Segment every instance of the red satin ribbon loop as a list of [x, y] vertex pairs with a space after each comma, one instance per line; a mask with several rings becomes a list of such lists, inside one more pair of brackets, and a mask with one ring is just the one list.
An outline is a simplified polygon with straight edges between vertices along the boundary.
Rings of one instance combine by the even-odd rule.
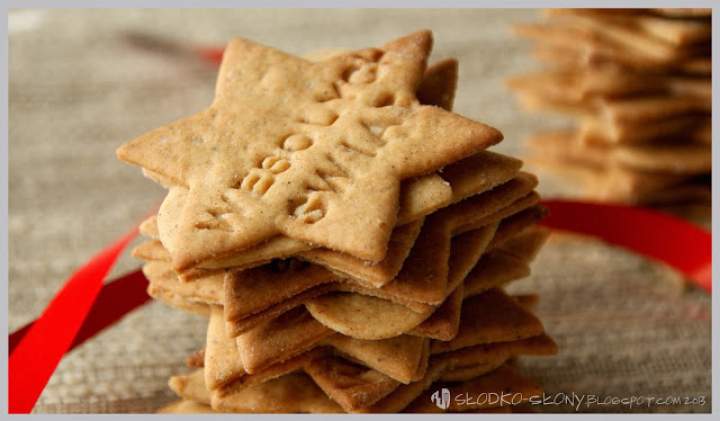
[[657, 211], [624, 205], [557, 200], [549, 200], [542, 203], [549, 208], [549, 215], [541, 223], [549, 227], [598, 237], [608, 242], [628, 249], [657, 261], [663, 262], [676, 269], [705, 290], [711, 291], [712, 280], [711, 267], [712, 253], [711, 249], [712, 237], [710, 233], [686, 221]]
[[95, 256], [69, 278], [41, 315], [29, 329], [23, 338], [10, 355], [8, 363], [9, 413], [29, 413], [32, 409], [60, 360], [75, 339], [102, 287], [102, 283], [120, 254], [137, 233], [137, 228], [134, 229]]

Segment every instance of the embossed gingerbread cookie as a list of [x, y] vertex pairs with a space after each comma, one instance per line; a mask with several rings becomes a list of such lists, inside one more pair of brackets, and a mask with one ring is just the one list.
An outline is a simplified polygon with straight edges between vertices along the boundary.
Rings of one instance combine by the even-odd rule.
[[188, 196], [174, 220], [164, 219], [163, 208], [158, 215], [159, 235], [178, 270], [190, 268], [205, 260], [241, 251], [281, 234], [348, 254], [374, 262], [383, 259], [397, 215], [400, 180], [432, 172], [500, 141], [503, 137], [497, 130], [437, 107], [421, 105], [414, 94], [423, 74], [432, 42], [431, 32], [424, 30], [396, 40], [379, 49], [368, 49], [334, 56], [322, 62], [311, 62], [244, 39], [235, 39], [226, 48], [217, 83], [215, 100], [208, 109], [145, 134], [118, 149], [117, 156], [188, 189]]

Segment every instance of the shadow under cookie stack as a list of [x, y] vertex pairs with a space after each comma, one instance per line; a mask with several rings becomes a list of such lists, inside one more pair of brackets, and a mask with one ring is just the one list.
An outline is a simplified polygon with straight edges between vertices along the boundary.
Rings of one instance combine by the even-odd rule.
[[[532, 311], [536, 295], [509, 296], [502, 287], [529, 274], [529, 266], [548, 234], [535, 224], [545, 214], [535, 190], [537, 177], [522, 171], [520, 160], [485, 150], [503, 138], [497, 130], [450, 112], [457, 82], [457, 61], [447, 60], [426, 66], [432, 42], [431, 32], [414, 33], [375, 49], [319, 54], [303, 59], [242, 39], [233, 40], [225, 51], [213, 104], [208, 110], [148, 133], [118, 149], [118, 158], [142, 167], [144, 174], [170, 190], [157, 215], [142, 223], [141, 232], [150, 239], [136, 248], [133, 254], [144, 261], [150, 295], [170, 306], [209, 317], [205, 348], [188, 358], [189, 372], [170, 378], [170, 387], [181, 399], [160, 412], [247, 412], [251, 413], [511, 411], [542, 391], [536, 383], [520, 374], [513, 361], [520, 355], [553, 355], [558, 349]], [[503, 393], [503, 400], [487, 399], [489, 393]]]
[[696, 205], [710, 210], [711, 138], [711, 9], [549, 9], [544, 22], [517, 25], [515, 29], [520, 35], [533, 40], [535, 57], [548, 67], [543, 71], [512, 78], [509, 83], [524, 107], [533, 111], [554, 112], [577, 119], [576, 129], [539, 132], [528, 140], [532, 155], [530, 160], [558, 175], [578, 180], [585, 196], [592, 199], [658, 206]]

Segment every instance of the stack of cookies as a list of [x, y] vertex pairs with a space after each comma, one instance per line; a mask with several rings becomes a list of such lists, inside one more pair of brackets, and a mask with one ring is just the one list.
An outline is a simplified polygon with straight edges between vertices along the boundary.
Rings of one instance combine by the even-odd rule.
[[[423, 31], [393, 41], [378, 49], [316, 54], [302, 59], [240, 38], [231, 42], [225, 51], [213, 104], [206, 110], [146, 134], [118, 149], [118, 158], [142, 167], [144, 174], [170, 190], [157, 214], [142, 224], [141, 232], [150, 239], [136, 248], [133, 254], [143, 260], [150, 295], [170, 306], [209, 317], [205, 348], [187, 358], [191, 372], [170, 378], [170, 387], [181, 399], [163, 412], [293, 412], [508, 411], [541, 392], [537, 384], [518, 373], [513, 363], [518, 355], [553, 355], [558, 349], [532, 311], [537, 296], [509, 296], [502, 287], [529, 274], [529, 266], [548, 234], [535, 223], [543, 216], [534, 176], [521, 171], [520, 160], [485, 150], [503, 139], [499, 131], [450, 112], [457, 82], [457, 61], [447, 60], [426, 66], [432, 42], [431, 32]], [[504, 400], [483, 399], [489, 392], [505, 392]], [[462, 395], [475, 400], [450, 398]]]
[[518, 33], [535, 41], [535, 57], [548, 65], [544, 71], [514, 78], [508, 82], [528, 110], [551, 111], [575, 118], [579, 122], [574, 129], [550, 131], [534, 135], [529, 141], [533, 160], [550, 170], [582, 181], [585, 194], [593, 199], [652, 205], [695, 204], [710, 205], [711, 137], [711, 9], [553, 9], [546, 12], [547, 21], [516, 26]]

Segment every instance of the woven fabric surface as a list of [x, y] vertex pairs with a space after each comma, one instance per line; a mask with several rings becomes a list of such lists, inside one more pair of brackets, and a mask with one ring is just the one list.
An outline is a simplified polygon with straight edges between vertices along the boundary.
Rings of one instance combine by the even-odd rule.
[[[14, 331], [37, 316], [73, 269], [134, 224], [162, 200], [163, 190], [115, 159], [114, 148], [138, 134], [204, 108], [212, 99], [215, 67], [200, 60], [138, 48], [127, 41], [127, 32], [137, 32], [172, 39], [183, 45], [221, 46], [232, 36], [242, 36], [298, 54], [323, 48], [372, 46], [419, 28], [431, 28], [435, 34], [434, 58], [457, 57], [460, 61], [460, 79], [456, 111], [501, 129], [506, 139], [496, 150], [522, 157], [522, 140], [535, 129], [566, 123], [522, 113], [502, 80], [535, 67], [526, 43], [512, 36], [511, 23], [537, 19], [536, 10], [488, 10], [14, 10], [9, 18], [10, 192], [9, 330]], [[682, 279], [663, 266], [592, 240], [565, 235], [554, 235], [533, 266], [533, 276], [512, 286], [513, 291], [531, 291], [540, 293], [539, 315], [562, 349], [556, 357], [522, 359], [522, 371], [540, 380], [546, 391], [616, 397], [644, 396], [689, 398], [678, 403], [648, 406], [598, 405], [577, 408], [585, 412], [655, 411], [710, 411], [710, 296], [682, 286]], [[64, 357], [35, 408], [35, 412], [151, 412], [174, 398], [167, 387], [168, 376], [184, 370], [184, 357], [203, 346], [206, 322], [154, 302], [128, 315], [123, 320]], [[548, 198], [574, 194], [562, 180], [541, 178], [541, 192]], [[135, 268], [139, 263], [126, 254], [110, 276]], [[568, 405], [544, 405], [538, 411], [575, 411]]]

